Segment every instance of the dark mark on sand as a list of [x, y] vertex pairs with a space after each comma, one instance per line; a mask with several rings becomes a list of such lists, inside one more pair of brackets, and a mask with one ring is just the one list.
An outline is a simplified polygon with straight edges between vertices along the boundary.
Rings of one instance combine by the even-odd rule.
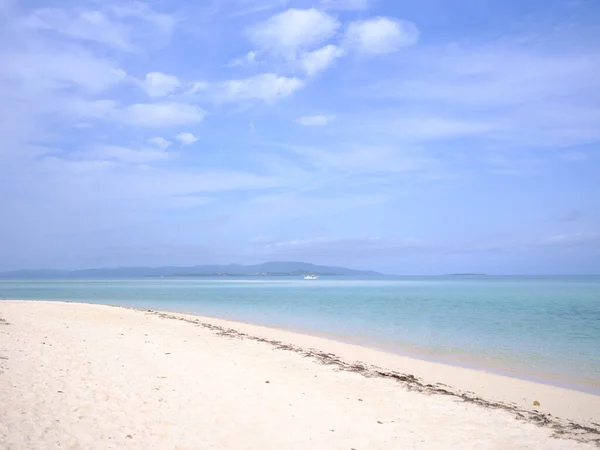
[[470, 403], [490, 409], [505, 411], [511, 413], [520, 420], [553, 430], [554, 437], [571, 439], [581, 442], [593, 443], [600, 448], [600, 425], [594, 423], [590, 425], [583, 425], [567, 419], [561, 419], [542, 412], [523, 409], [510, 404], [486, 400], [476, 396], [472, 393], [442, 388], [440, 383], [435, 386], [425, 384], [412, 374], [405, 374], [358, 362], [350, 362], [342, 360], [339, 356], [311, 348], [304, 348], [299, 346], [245, 333], [232, 329], [203, 322], [199, 319], [178, 316], [148, 309], [144, 310], [133, 308], [122, 307], [122, 308], [138, 310], [164, 319], [188, 322], [212, 331], [217, 335], [229, 338], [250, 340], [268, 344], [279, 350], [290, 351], [312, 359], [321, 364], [331, 366], [335, 369], [358, 373], [369, 378], [382, 378], [394, 380], [410, 391], [415, 391], [431, 395], [444, 395], [453, 397], [466, 403]]

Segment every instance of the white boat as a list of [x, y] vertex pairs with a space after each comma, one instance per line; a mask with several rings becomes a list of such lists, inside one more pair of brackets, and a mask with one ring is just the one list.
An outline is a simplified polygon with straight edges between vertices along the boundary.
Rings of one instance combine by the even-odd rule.
[[305, 275], [304, 278], [306, 280], [313, 280], [318, 279], [318, 276], [316, 275]]

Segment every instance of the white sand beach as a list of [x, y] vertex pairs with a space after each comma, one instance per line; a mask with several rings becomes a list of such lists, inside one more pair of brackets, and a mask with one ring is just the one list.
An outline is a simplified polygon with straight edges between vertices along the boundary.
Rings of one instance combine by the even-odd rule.
[[600, 396], [467, 369], [398, 356], [363, 347], [275, 329], [195, 316], [87, 304], [25, 301], [0, 301], [0, 448], [5, 449], [327, 449], [354, 450], [377, 449], [592, 449], [600, 446]]

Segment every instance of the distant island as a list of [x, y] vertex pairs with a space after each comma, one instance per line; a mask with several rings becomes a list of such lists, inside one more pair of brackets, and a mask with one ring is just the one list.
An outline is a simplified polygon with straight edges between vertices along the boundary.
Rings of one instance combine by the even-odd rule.
[[0, 273], [0, 278], [5, 279], [87, 279], [110, 278], [180, 277], [276, 277], [314, 275], [323, 276], [383, 276], [378, 272], [366, 270], [357, 270], [341, 267], [318, 265], [302, 262], [290, 262], [282, 261], [251, 265], [230, 264], [226, 265], [200, 265], [185, 267], [175, 266], [153, 267], [130, 267], [75, 270], [22, 270]]
[[237, 274], [224, 272], [216, 273], [192, 273], [164, 275], [160, 277], [226, 277], [230, 276], [237, 277], [277, 277], [300, 276], [312, 275], [323, 276], [345, 276], [348, 274], [333, 273], [313, 272], [296, 271], [292, 272], [263, 272], [251, 273]]
[[451, 274], [446, 275], [448, 276], [487, 276], [486, 274], [478, 273], [455, 273]]

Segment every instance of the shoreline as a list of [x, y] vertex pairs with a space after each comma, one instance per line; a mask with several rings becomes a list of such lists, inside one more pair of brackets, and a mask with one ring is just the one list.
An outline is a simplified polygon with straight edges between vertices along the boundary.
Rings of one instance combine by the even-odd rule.
[[[515, 398], [522, 394], [528, 387], [528, 397], [542, 397], [545, 390], [559, 395], [567, 393], [580, 394], [581, 405], [592, 406], [587, 401], [600, 402], [600, 395], [496, 373], [489, 371], [393, 353], [380, 349], [334, 339], [328, 336], [322, 336], [276, 327], [255, 324], [201, 315], [150, 309], [105, 305], [153, 314], [166, 319], [188, 321], [215, 331], [221, 335], [254, 340], [272, 345], [280, 349], [299, 352], [322, 360], [326, 364], [338, 365], [342, 368], [365, 373], [369, 376], [378, 376], [392, 378], [428, 392], [455, 395], [465, 400], [498, 408], [504, 408], [503, 400], [497, 399], [490, 402], [477, 397], [478, 391], [492, 394], [483, 385], [468, 388], [463, 382], [458, 382], [459, 378], [480, 379], [491, 379], [519, 385], [511, 396]], [[577, 420], [600, 422], [600, 412], [587, 408], [585, 412]], [[543, 410], [532, 409], [533, 401], [529, 404], [512, 401], [511, 405], [516, 405], [536, 414], [544, 415]], [[405, 365], [420, 375], [400, 373], [396, 370]], [[426, 372], [434, 372], [450, 384], [434, 379]], [[307, 338], [315, 348], [305, 348], [296, 342], [307, 343]], [[586, 419], [581, 419], [589, 410], [595, 413]], [[360, 356], [352, 361], [353, 352]], [[341, 355], [328, 352], [336, 349]], [[463, 386], [463, 389], [457, 389], [457, 384]], [[286, 339], [285, 343], [280, 342], [282, 338]], [[369, 374], [369, 368], [375, 372]]]
[[[343, 344], [351, 345], [403, 358], [413, 359], [418, 361], [480, 372], [487, 374], [519, 380], [583, 393], [598, 396], [600, 402], [600, 384], [588, 384], [547, 373], [543, 375], [527, 372], [518, 368], [502, 368], [500, 360], [496, 360], [498, 364], [485, 364], [479, 359], [468, 354], [456, 352], [450, 358], [442, 355], [431, 355], [422, 349], [416, 349], [405, 343], [379, 341], [375, 338], [368, 339], [372, 342], [358, 338], [316, 330], [257, 323], [220, 316], [207, 315], [181, 310], [168, 310], [160, 308], [158, 311], [170, 314], [179, 314], [188, 315], [207, 320], [216, 320], [225, 322], [233, 325], [254, 326], [261, 328], [277, 330], [304, 336], [309, 336], [337, 342]], [[64, 303], [110, 306], [142, 311], [147, 311], [146, 307], [136, 307], [100, 302], [88, 302], [80, 300], [0, 299], [0, 301], [14, 301]]]
[[[600, 396], [504, 376], [396, 355], [334, 340], [267, 327], [187, 314], [91, 303], [4, 300], [0, 302], [0, 384], [0, 442], [20, 448], [47, 448], [47, 440], [43, 445], [15, 444], [40, 432], [39, 419], [61, 422], [43, 427], [41, 440], [51, 430], [64, 430], [70, 420], [80, 439], [89, 429], [89, 414], [75, 415], [94, 408], [93, 420], [112, 430], [101, 436], [107, 440], [125, 419], [136, 432], [124, 436], [141, 436], [141, 426], [159, 420], [178, 428], [188, 422], [190, 442], [199, 437], [189, 422], [198, 418], [232, 425], [227, 435], [235, 434], [235, 444], [213, 444], [220, 448], [238, 448], [248, 437], [235, 429], [250, 420], [263, 429], [267, 438], [273, 433], [269, 424], [283, 413], [288, 415], [282, 424], [282, 439], [290, 439], [289, 430], [298, 430], [299, 436], [329, 420], [339, 424], [327, 432], [345, 429], [345, 435], [326, 435], [331, 444], [319, 448], [396, 448], [407, 439], [416, 439], [412, 448], [429, 448], [426, 438], [435, 438], [438, 447], [451, 448], [469, 441], [475, 449], [493, 443], [503, 448], [600, 448]], [[339, 446], [339, 439], [378, 437], [384, 423], [396, 434], [385, 437], [385, 445], [373, 447], [368, 440], [357, 446]], [[311, 444], [269, 443], [248, 448], [308, 448]], [[431, 435], [422, 428], [449, 427], [448, 432]], [[69, 394], [71, 398], [66, 409], [59, 399]], [[347, 402], [356, 396], [360, 405], [350, 407]], [[477, 435], [487, 443], [474, 445]], [[153, 443], [148, 435], [142, 449]], [[315, 416], [322, 407], [330, 411]], [[200, 448], [204, 445], [197, 442], [190, 448]], [[299, 411], [291, 407], [303, 403]], [[75, 448], [95, 448], [90, 444]], [[149, 409], [146, 405], [153, 402], [157, 405]], [[303, 411], [303, 423], [297, 416]], [[86, 403], [81, 400], [94, 394]]]
[[[578, 405], [588, 406], [590, 400], [600, 402], [600, 395], [590, 392], [524, 378], [518, 376], [499, 373], [479, 367], [474, 367], [425, 358], [415, 355], [397, 353], [384, 349], [344, 340], [336, 335], [325, 333], [311, 333], [304, 330], [290, 329], [186, 312], [170, 311], [91, 302], [51, 300], [0, 300], [6, 302], [13, 302], [84, 305], [118, 308], [157, 315], [164, 318], [186, 321], [204, 326], [210, 329], [217, 327], [233, 335], [238, 334], [243, 337], [278, 345], [281, 338], [287, 339], [287, 344], [302, 346], [296, 343], [309, 344], [316, 347], [309, 350], [318, 351], [336, 350], [342, 355], [334, 355], [351, 361], [353, 353], [360, 356], [356, 362], [370, 365], [376, 369], [386, 368], [394, 371], [406, 366], [417, 374], [401, 375], [415, 381], [424, 380], [424, 387], [442, 386], [442, 394], [449, 387], [456, 388], [459, 396], [465, 393], [485, 396], [501, 403], [505, 400], [497, 396], [487, 387], [486, 381], [491, 380], [512, 386], [510, 396], [516, 399], [526, 393], [526, 399], [541, 397], [550, 392], [559, 396], [570, 393], [578, 397]], [[511, 399], [510, 403], [531, 411], [544, 414], [542, 408], [538, 411], [531, 408], [533, 402], [521, 401]], [[585, 418], [586, 413], [578, 413], [577, 420], [600, 423], [600, 410], [595, 412], [595, 416]], [[555, 415], [568, 417], [564, 409], [550, 406]], [[443, 379], [435, 380], [429, 376], [430, 371]], [[467, 384], [476, 381], [471, 385]]]
[[[541, 375], [524, 371], [520, 369], [502, 368], [500, 360], [494, 360], [499, 363], [486, 365], [481, 360], [466, 353], [453, 352], [452, 356], [434, 355], [429, 354], [425, 349], [418, 349], [408, 343], [392, 341], [385, 342], [376, 338], [364, 339], [316, 330], [311, 330], [294, 327], [285, 327], [272, 324], [251, 322], [214, 315], [206, 315], [193, 312], [160, 309], [155, 311], [171, 314], [179, 314], [188, 315], [208, 320], [216, 320], [246, 326], [253, 326], [319, 338], [356, 346], [401, 357], [408, 358], [430, 363], [477, 371], [489, 374], [521, 380], [543, 385], [576, 391], [592, 395], [600, 396], [600, 384], [587, 384], [569, 379], [567, 376], [561, 377], [546, 373]], [[145, 311], [145, 308], [140, 308], [117, 305], [107, 305]]]

